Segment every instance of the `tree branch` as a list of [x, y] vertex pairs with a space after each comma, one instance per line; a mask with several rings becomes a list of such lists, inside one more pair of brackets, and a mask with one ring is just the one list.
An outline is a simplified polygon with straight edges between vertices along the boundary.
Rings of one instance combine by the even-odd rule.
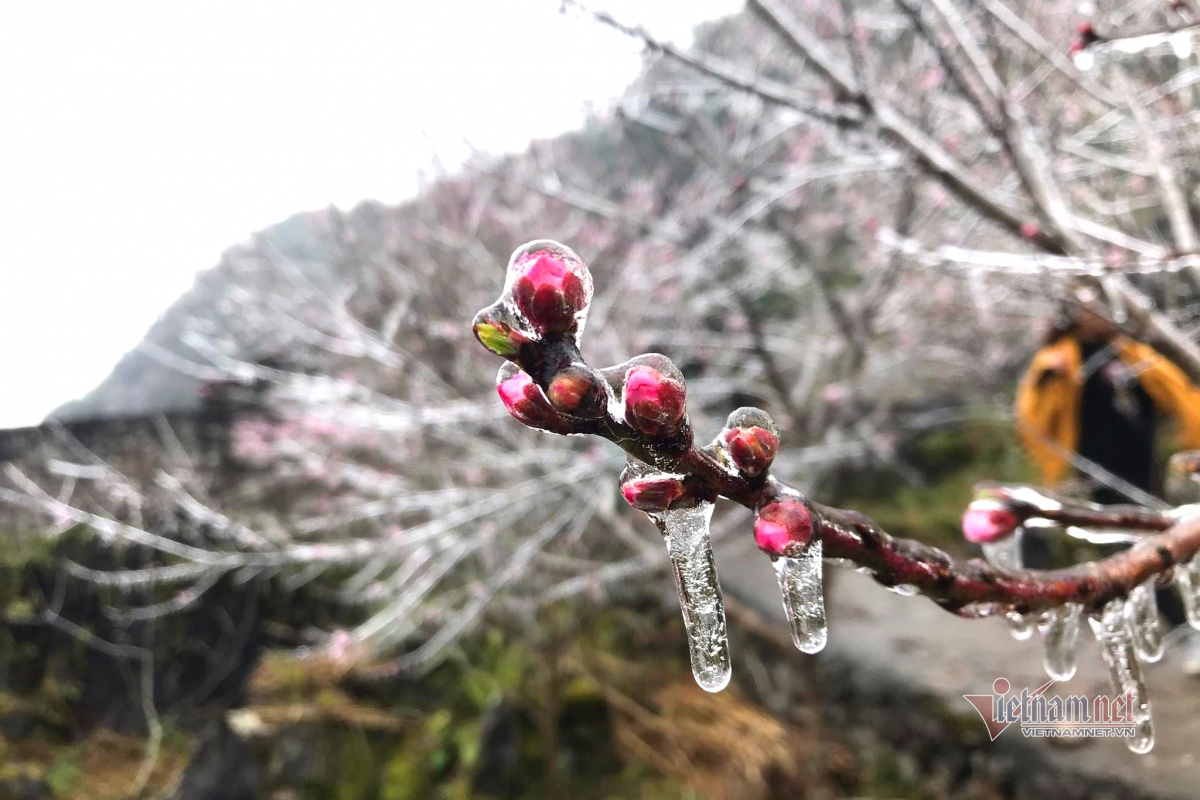
[[[723, 496], [756, 512], [784, 501], [802, 504], [811, 523], [810, 537], [821, 542], [825, 558], [844, 559], [866, 570], [883, 586], [908, 586], [950, 610], [970, 617], [1011, 612], [1026, 614], [1073, 603], [1096, 609], [1178, 564], [1190, 562], [1200, 550], [1200, 514], [1178, 511], [1175, 515], [1121, 510], [1116, 513], [1139, 529], [1164, 530], [1133, 545], [1130, 549], [1103, 560], [1054, 571], [1004, 571], [977, 559], [959, 562], [941, 550], [913, 540], [892, 537], [864, 514], [815, 503], [763, 471], [733, 470], [716, 446], [698, 447], [683, 408], [683, 378], [664, 356], [642, 356], [627, 364], [599, 371], [586, 364], [578, 350], [578, 324], [545, 314], [562, 302], [569, 308], [586, 309], [587, 297], [542, 281], [541, 273], [526, 273], [513, 286], [530, 281], [527, 297], [538, 297], [540, 306], [528, 306], [527, 328], [517, 337], [504, 320], [514, 301], [511, 289], [476, 317], [475, 330], [480, 342], [521, 369], [501, 372], [500, 393], [511, 413], [527, 425], [556, 433], [597, 435], [614, 443], [639, 462], [652, 466], [663, 481], [650, 489], [658, 492], [663, 511], [681, 499], [707, 503]], [[573, 266], [580, 280], [590, 285], [588, 270], [568, 249], [554, 242], [532, 242], [514, 254], [513, 264], [522, 264], [523, 254], [547, 254]], [[660, 379], [648, 412], [640, 412], [625, 383], [641, 363]], [[1063, 521], [1110, 523], [1116, 518], [1085, 510]], [[497, 330], [508, 339], [497, 341]]]
[[968, 170], [903, 113], [885, 102], [867, 99], [848, 76], [846, 71], [827, 51], [814, 33], [805, 28], [771, 0], [748, 0], [748, 7], [782, 37], [786, 44], [833, 84], [833, 88], [845, 99], [862, 104], [864, 112], [878, 124], [882, 130], [910, 153], [917, 165], [944, 185], [962, 201], [1011, 233], [1031, 241], [1048, 252], [1064, 254], [1067, 246], [1063, 240], [1037, 226], [1030, 227], [1031, 220], [1001, 200], [974, 180]]

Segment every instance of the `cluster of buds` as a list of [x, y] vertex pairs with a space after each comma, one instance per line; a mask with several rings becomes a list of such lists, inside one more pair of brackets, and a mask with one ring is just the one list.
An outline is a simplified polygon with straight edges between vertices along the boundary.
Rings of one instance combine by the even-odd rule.
[[[621, 478], [621, 494], [632, 507], [652, 515], [713, 501], [718, 491], [698, 480], [686, 478], [673, 464], [693, 447], [693, 435], [687, 412], [687, 395], [684, 377], [672, 360], [661, 354], [644, 354], [610, 368], [596, 370], [584, 362], [578, 348], [592, 294], [592, 280], [586, 265], [573, 251], [555, 241], [538, 240], [519, 247], [510, 259], [503, 293], [497, 301], [477, 314], [472, 330], [486, 349], [506, 359], [498, 375], [497, 391], [510, 415], [529, 427], [556, 434], [591, 433], [602, 435], [635, 452]], [[756, 408], [738, 408], [710, 446], [700, 449], [749, 491], [762, 493], [769, 479], [768, 472], [779, 449], [779, 432], [768, 414]], [[763, 550], [774, 556], [802, 547], [812, 536], [812, 524], [803, 502], [781, 497], [760, 508], [757, 537]]]
[[592, 295], [592, 278], [583, 261], [572, 250], [556, 242], [541, 239], [518, 248], [510, 259], [504, 291], [499, 300], [477, 314], [472, 328], [483, 347], [507, 360], [498, 377], [497, 391], [509, 412], [526, 426], [554, 433], [610, 433], [609, 438], [639, 436], [672, 441], [676, 451], [691, 445], [691, 433], [686, 411], [686, 390], [681, 372], [666, 356], [650, 353], [598, 372], [583, 361], [578, 348]]
[[[476, 317], [474, 331], [481, 344], [507, 361], [500, 371], [497, 390], [510, 414], [527, 426], [559, 434], [597, 434], [620, 446], [630, 456], [620, 482], [625, 501], [651, 518], [662, 532], [679, 594], [694, 676], [705, 691], [720, 691], [731, 677], [724, 608], [709, 536], [715, 500], [722, 495], [755, 511], [754, 543], [771, 558], [796, 646], [805, 654], [820, 651], [827, 639], [823, 586], [823, 558], [838, 558], [858, 564], [880, 583], [904, 594], [921, 592], [965, 616], [1004, 614], [1017, 638], [1030, 637], [1035, 620], [1047, 643], [1046, 670], [1056, 680], [1074, 673], [1074, 646], [1080, 615], [1087, 609], [1108, 663], [1133, 666], [1112, 671], [1116, 691], [1145, 695], [1124, 639], [1132, 638], [1135, 655], [1150, 662], [1161, 652], [1148, 576], [1174, 574], [1191, 624], [1200, 626], [1200, 504], [1161, 511], [1130, 506], [1106, 507], [1062, 499], [1028, 487], [981, 486], [962, 519], [964, 537], [982, 548], [986, 563], [959, 567], [946, 553], [915, 541], [892, 538], [865, 515], [814, 504], [770, 475], [781, 439], [768, 414], [753, 408], [736, 409], [711, 445], [695, 445], [683, 376], [667, 357], [651, 353], [599, 371], [583, 361], [578, 347], [592, 292], [591, 276], [577, 255], [556, 242], [538, 241], [518, 249], [511, 260], [503, 296]], [[1135, 546], [1105, 561], [1046, 574], [1022, 570], [1023, 528], [1034, 521], [1062, 526], [1072, 536], [1112, 538], [1114, 530]], [[1173, 459], [1168, 484], [1191, 501], [1200, 500], [1200, 456], [1190, 454]], [[1133, 749], [1144, 753], [1153, 742], [1147, 702]], [[1081, 29], [1080, 51], [1098, 39], [1089, 25]]]

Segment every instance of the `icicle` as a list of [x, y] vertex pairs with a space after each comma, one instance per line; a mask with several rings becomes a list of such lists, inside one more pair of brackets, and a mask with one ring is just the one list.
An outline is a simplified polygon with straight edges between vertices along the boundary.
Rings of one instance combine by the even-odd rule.
[[713, 503], [702, 503], [692, 508], [671, 509], [653, 516], [662, 527], [673, 568], [686, 630], [693, 673], [699, 686], [708, 692], [718, 692], [727, 685], [731, 676], [731, 666], [723, 602], [709, 537], [709, 527], [713, 509]]
[[1160, 624], [1153, 578], [1145, 583], [1136, 587], [1130, 592], [1124, 608], [1125, 620], [1137, 655], [1141, 660], [1152, 663], [1161, 659], [1163, 655], [1163, 632]]
[[1135, 736], [1126, 739], [1126, 746], [1135, 753], [1145, 753], [1152, 749], [1154, 742], [1154, 734], [1150, 703], [1133, 644], [1132, 637], [1125, 622], [1124, 602], [1119, 598], [1109, 602], [1098, 616], [1089, 616], [1089, 623], [1100, 645], [1103, 657], [1109, 668], [1113, 694], [1128, 698], [1130, 706], [1127, 712], [1135, 727]]
[[[1023, 527], [1017, 527], [1010, 536], [994, 541], [981, 543], [985, 560], [995, 568], [1007, 571], [1018, 571], [1023, 569], [1022, 545], [1024, 532]], [[1012, 636], [1019, 641], [1028, 640], [1033, 634], [1033, 624], [1023, 616], [1013, 610], [1005, 614]]]
[[1193, 628], [1200, 629], [1200, 554], [1192, 559], [1189, 563], [1177, 565], [1175, 569], [1176, 588], [1180, 595], [1188, 622]]
[[790, 623], [793, 641], [800, 651], [811, 654], [821, 651], [827, 643], [827, 630], [823, 592], [823, 576], [822, 545], [820, 539], [813, 539], [799, 557], [781, 557], [773, 562], [781, 590], [785, 611]]
[[1039, 622], [1038, 628], [1045, 648], [1044, 667], [1049, 677], [1061, 681], [1071, 680], [1076, 671], [1076, 647], [1083, 607], [1078, 604], [1069, 604], [1047, 611]]

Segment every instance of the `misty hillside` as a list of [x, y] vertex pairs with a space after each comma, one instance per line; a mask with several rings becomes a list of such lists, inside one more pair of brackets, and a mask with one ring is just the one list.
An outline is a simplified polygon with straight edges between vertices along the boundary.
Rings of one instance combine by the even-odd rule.
[[330, 236], [327, 212], [310, 212], [295, 215], [256, 234], [251, 242], [234, 246], [225, 253], [219, 265], [198, 273], [191, 289], [170, 306], [148, 330], [141, 345], [124, 356], [104, 381], [82, 398], [61, 405], [49, 418], [64, 421], [137, 415], [159, 411], [168, 412], [193, 410], [199, 406], [199, 389], [206, 377], [217, 377], [205, 371], [214, 361], [214, 354], [198, 344], [198, 340], [227, 342], [231, 349], [223, 354], [238, 360], [256, 361], [279, 352], [285, 337], [254, 330], [252, 338], [231, 293], [253, 291], [256, 283], [278, 280], [273, 270], [263, 269], [260, 255], [291, 266], [294, 278], [320, 289], [332, 286], [336, 246]]

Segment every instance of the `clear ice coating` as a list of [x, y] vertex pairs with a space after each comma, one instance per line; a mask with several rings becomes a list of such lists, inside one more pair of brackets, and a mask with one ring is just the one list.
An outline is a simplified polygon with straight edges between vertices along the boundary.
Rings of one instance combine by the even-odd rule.
[[822, 547], [820, 539], [813, 539], [799, 557], [781, 557], [773, 562], [782, 595], [784, 608], [790, 623], [793, 642], [800, 651], [811, 654], [821, 651], [827, 643], [827, 628], [823, 592], [823, 574]]
[[[1022, 545], [1024, 536], [1024, 527], [1018, 527], [1011, 535], [998, 541], [981, 543], [984, 559], [995, 568], [1007, 571], [1017, 571], [1023, 569]], [[1005, 617], [1008, 622], [1012, 636], [1020, 642], [1032, 636], [1033, 626], [1029, 620], [1017, 612], [1006, 612]]]
[[712, 503], [703, 503], [693, 508], [672, 509], [652, 515], [663, 531], [677, 587], [689, 645], [689, 653], [694, 677], [701, 688], [711, 693], [724, 689], [731, 677], [731, 663], [723, 602], [713, 554], [709, 539], [709, 527], [714, 507]]
[[1109, 602], [1099, 615], [1089, 615], [1089, 623], [1100, 645], [1102, 654], [1110, 672], [1113, 694], [1129, 698], [1128, 718], [1132, 720], [1135, 728], [1135, 736], [1124, 739], [1128, 748], [1136, 753], [1145, 753], [1153, 749], [1154, 735], [1150, 703], [1131, 635], [1125, 619], [1125, 602], [1119, 598]]
[[1082, 605], [1069, 603], [1061, 607], [1049, 610], [1042, 615], [1038, 625], [1045, 650], [1044, 659], [1044, 668], [1049, 677], [1061, 681], [1071, 680], [1076, 671], [1076, 647], [1083, 609]]
[[1175, 569], [1175, 584], [1181, 598], [1187, 620], [1193, 628], [1200, 629], [1200, 554], [1185, 564], [1178, 564]]
[[1024, 536], [1024, 527], [1017, 527], [1011, 535], [1000, 540], [982, 543], [981, 546], [985, 560], [995, 568], [1008, 571], [1014, 571], [1023, 569], [1022, 545]]
[[1132, 589], [1129, 594], [1124, 607], [1125, 620], [1138, 658], [1147, 662], [1156, 662], [1163, 657], [1163, 633], [1159, 617], [1153, 579]]
[[592, 276], [585, 263], [572, 249], [557, 241], [546, 239], [527, 242], [514, 250], [507, 265], [502, 306], [507, 315], [519, 322], [520, 327], [534, 338], [539, 338], [532, 325], [515, 300], [513, 292], [522, 259], [534, 253], [545, 252], [556, 256], [568, 265], [572, 274], [579, 280], [582, 297], [581, 307], [575, 313], [576, 329], [573, 336], [575, 342], [578, 347], [587, 318], [594, 290]]

